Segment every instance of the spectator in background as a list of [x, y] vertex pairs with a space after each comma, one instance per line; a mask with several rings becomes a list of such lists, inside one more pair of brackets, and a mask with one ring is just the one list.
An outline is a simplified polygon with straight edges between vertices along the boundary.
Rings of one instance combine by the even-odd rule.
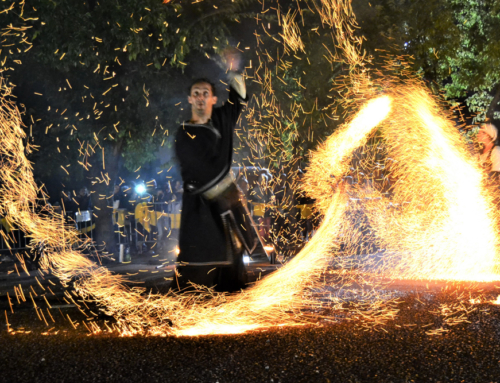
[[297, 206], [296, 214], [297, 226], [302, 236], [303, 241], [307, 242], [311, 238], [313, 229], [313, 222], [312, 205], [314, 204], [314, 200], [306, 194], [304, 190], [301, 188], [303, 180], [305, 173], [299, 168], [297, 172], [298, 177], [297, 184], [295, 187], [294, 199]]
[[158, 198], [158, 194], [157, 183], [155, 179], [151, 179], [150, 181], [146, 182], [146, 193], [150, 195], [151, 197], [149, 202], [157, 202]]
[[157, 197], [160, 202], [171, 203], [174, 199], [174, 195], [170, 181], [168, 181], [168, 182], [162, 185], [158, 191]]
[[490, 178], [497, 178], [500, 171], [500, 149], [498, 137], [498, 130], [495, 125], [488, 123], [482, 125], [479, 131], [477, 136], [478, 142], [483, 145], [483, 149], [480, 155], [480, 163], [484, 165], [489, 172]]
[[54, 209], [59, 213], [64, 214], [67, 216], [72, 217], [72, 214], [75, 210], [75, 205], [74, 201], [70, 198], [71, 194], [72, 193], [68, 190], [63, 190], [60, 192], [60, 196], [59, 200], [54, 203]]
[[113, 209], [123, 208], [123, 203], [122, 205], [121, 201], [123, 198], [123, 192], [122, 192], [120, 183], [116, 182], [118, 183], [115, 183], [113, 192], [112, 201]]
[[136, 245], [136, 239], [137, 241], [135, 230], [132, 228], [135, 228], [135, 199], [138, 197], [137, 194], [134, 197], [134, 187], [129, 186], [124, 184], [120, 188], [120, 192], [117, 197], [119, 201], [119, 209], [125, 209], [125, 217], [124, 226], [125, 242], [127, 246], [126, 252], [135, 254], [137, 250]]
[[136, 190], [137, 188], [137, 184], [135, 181], [131, 181], [129, 191], [128, 189], [129, 199], [129, 205], [131, 210], [130, 210], [132, 213], [135, 206], [135, 205], [139, 200], [139, 196]]
[[85, 187], [80, 188], [79, 192], [75, 199], [76, 205], [77, 205], [75, 210], [85, 211], [86, 210], [92, 210], [93, 205], [92, 204], [91, 197], [87, 187], [83, 186]]
[[131, 201], [130, 203], [132, 193], [132, 189], [130, 186], [126, 185], [122, 185], [121, 188], [122, 196], [120, 200], [120, 208], [124, 208], [128, 211], [132, 211]]
[[78, 232], [79, 230], [81, 238], [88, 237], [92, 237], [92, 222], [93, 216], [91, 211], [93, 207], [90, 194], [87, 188], [84, 186], [80, 188], [77, 196], [74, 198], [75, 204], [75, 219]]
[[130, 203], [131, 195], [131, 191], [132, 189], [128, 186], [124, 184], [124, 180], [120, 184], [116, 183], [114, 186], [114, 189], [112, 199], [112, 206], [114, 210], [119, 209], [125, 209], [127, 213], [132, 211], [132, 207]]
[[[147, 241], [151, 242], [155, 242], [159, 243], [159, 233], [163, 234], [163, 231], [159, 231], [158, 224], [162, 224], [162, 217], [158, 218], [161, 214], [161, 204], [158, 199], [159, 198], [157, 184], [155, 179], [152, 179], [146, 182], [146, 193], [151, 196], [149, 200], [148, 208], [150, 212], [150, 231], [146, 232]], [[160, 246], [154, 250], [151, 247], [150, 251], [154, 252], [156, 250], [157, 252]], [[161, 198], [161, 192], [160, 195]]]
[[148, 218], [147, 212], [151, 206], [144, 208], [143, 204], [138, 211], [138, 205], [146, 203], [146, 205], [154, 200], [147, 190], [146, 186], [143, 181], [132, 182], [134, 183], [131, 189], [130, 207], [130, 211], [134, 213], [132, 221], [135, 223], [135, 231], [134, 235], [135, 239], [135, 249], [140, 253], [148, 249], [147, 248], [145, 241], [149, 240], [148, 235], [151, 233], [146, 230], [144, 224], [150, 225], [150, 221]]
[[179, 202], [182, 201], [182, 195], [184, 191], [183, 188], [182, 184], [180, 180], [176, 180], [174, 184], [174, 187], [173, 192], [175, 197], [175, 201]]
[[167, 186], [163, 184], [162, 184], [158, 187], [156, 197], [157, 202], [165, 202], [166, 195], [165, 191]]

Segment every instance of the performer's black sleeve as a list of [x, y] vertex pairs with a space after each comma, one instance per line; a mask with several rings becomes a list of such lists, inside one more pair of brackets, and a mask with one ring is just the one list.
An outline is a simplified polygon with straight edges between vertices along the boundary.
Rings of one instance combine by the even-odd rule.
[[232, 87], [230, 87], [229, 95], [228, 99], [220, 109], [222, 113], [227, 119], [231, 126], [235, 125], [244, 106], [242, 103], [246, 103], [248, 96], [243, 100], [236, 90]]

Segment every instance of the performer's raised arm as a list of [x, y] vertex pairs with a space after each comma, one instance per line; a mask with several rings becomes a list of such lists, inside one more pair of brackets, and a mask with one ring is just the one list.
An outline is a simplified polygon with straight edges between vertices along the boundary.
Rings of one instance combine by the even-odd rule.
[[226, 50], [221, 56], [223, 63], [222, 67], [226, 72], [229, 80], [229, 84], [238, 94], [242, 100], [246, 100], [246, 87], [244, 78], [242, 74], [240, 73], [242, 64], [241, 55], [238, 51], [234, 50]]

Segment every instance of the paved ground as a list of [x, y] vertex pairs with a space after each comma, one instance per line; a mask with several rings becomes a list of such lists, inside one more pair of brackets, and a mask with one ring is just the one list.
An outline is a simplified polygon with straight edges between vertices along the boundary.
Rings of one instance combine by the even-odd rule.
[[363, 331], [354, 321], [319, 327], [285, 328], [234, 336], [212, 336], [193, 338], [146, 338], [142, 337], [122, 338], [111, 336], [87, 336], [71, 330], [50, 336], [27, 334], [8, 335], [5, 331], [0, 333], [0, 377], [3, 382], [224, 382], [494, 382], [500, 381], [500, 348], [499, 335], [500, 313], [496, 309], [470, 315], [469, 322], [456, 326], [439, 336], [429, 336], [421, 326], [412, 326], [416, 317], [426, 320], [427, 313], [417, 309], [404, 310], [404, 305], [415, 302], [407, 301], [401, 304], [403, 310], [399, 319], [377, 331]]
[[[316, 325], [292, 328], [276, 328], [242, 335], [193, 337], [138, 337], [124, 338], [108, 334], [89, 336], [82, 325], [73, 326], [86, 318], [75, 306], [65, 301], [64, 293], [55, 279], [48, 277], [38, 283], [33, 276], [18, 276], [12, 262], [3, 261], [0, 265], [0, 315], [7, 316], [11, 332], [7, 332], [7, 323], [4, 319], [0, 325], [0, 382], [263, 382], [500, 382], [500, 307], [486, 301], [471, 306], [470, 299], [481, 293], [493, 300], [499, 291], [495, 284], [456, 285], [446, 287], [443, 283], [398, 281], [386, 288], [400, 294], [397, 318], [374, 328], [354, 315], [347, 315], [335, 323], [318, 318]], [[164, 276], [172, 272], [171, 267], [157, 269], [159, 262], [153, 253], [133, 259], [131, 264], [109, 264], [110, 269], [145, 282], [147, 286], [159, 290], [166, 288]], [[20, 283], [27, 302], [18, 304], [12, 294]], [[254, 274], [271, 271], [275, 266], [263, 263], [251, 267]], [[33, 307], [33, 301], [41, 308], [48, 325]], [[8, 305], [7, 292], [14, 303], [14, 314]], [[53, 308], [47, 310], [43, 293]], [[53, 295], [41, 289], [51, 287]]]

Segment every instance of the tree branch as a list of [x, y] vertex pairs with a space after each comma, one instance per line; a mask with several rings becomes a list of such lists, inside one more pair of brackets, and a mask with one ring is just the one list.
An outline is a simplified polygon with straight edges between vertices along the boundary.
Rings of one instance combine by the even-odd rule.
[[226, 13], [230, 13], [235, 9], [228, 7], [221, 9], [208, 13], [205, 14], [197, 19], [189, 25], [186, 29], [186, 30], [190, 31], [189, 30], [201, 21], [207, 18], [209, 18], [219, 14]]

